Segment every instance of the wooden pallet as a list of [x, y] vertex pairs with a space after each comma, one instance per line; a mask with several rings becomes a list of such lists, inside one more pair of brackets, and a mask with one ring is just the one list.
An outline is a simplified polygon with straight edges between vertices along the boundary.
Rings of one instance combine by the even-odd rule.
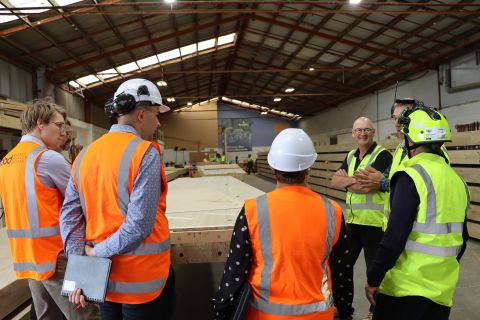
[[[452, 166], [461, 177], [467, 182], [471, 195], [470, 209], [468, 215], [468, 226], [471, 237], [480, 239], [480, 132], [462, 132], [453, 134], [452, 141], [446, 144], [451, 162]], [[318, 156], [316, 163], [311, 168], [309, 180], [309, 184], [312, 189], [317, 192], [336, 199], [345, 200], [346, 193], [345, 190], [334, 189], [329, 186], [331, 178], [341, 165], [349, 151], [357, 147], [354, 143], [337, 145], [321, 146], [316, 148]], [[267, 153], [260, 153], [257, 160], [258, 174], [269, 179], [274, 179], [273, 173], [267, 162]], [[400, 141], [400, 140], [387, 139], [378, 142], [383, 146], [393, 152]]]

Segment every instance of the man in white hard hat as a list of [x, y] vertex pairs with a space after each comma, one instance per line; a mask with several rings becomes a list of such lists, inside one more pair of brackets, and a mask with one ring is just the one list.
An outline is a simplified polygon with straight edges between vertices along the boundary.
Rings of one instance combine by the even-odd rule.
[[277, 181], [276, 190], [254, 199], [247, 200], [238, 217], [233, 231], [229, 255], [222, 280], [214, 299], [214, 314], [217, 319], [224, 319], [230, 314], [242, 288], [251, 287], [252, 292], [244, 319], [285, 319], [292, 318], [330, 320], [334, 318], [334, 303], [343, 319], [351, 319], [352, 309], [347, 297], [353, 295], [352, 266], [341, 261], [348, 260], [348, 246], [340, 205], [312, 191], [307, 185], [308, 170], [314, 163], [317, 157], [312, 141], [303, 130], [288, 128], [279, 133], [273, 142], [268, 157], [268, 162], [274, 171]]
[[[72, 167], [72, 177], [69, 182], [61, 214], [61, 232], [65, 247], [65, 251], [69, 254], [86, 255], [110, 258], [112, 262], [105, 302], [100, 304], [101, 319], [169, 319], [172, 314], [175, 297], [173, 269], [170, 264], [170, 247], [168, 221], [165, 215], [167, 180], [161, 166], [160, 152], [157, 145], [149, 141], [160, 124], [158, 118], [161, 113], [169, 110], [163, 103], [159, 90], [152, 82], [144, 79], [132, 79], [122, 83], [115, 93], [113, 99], [104, 106], [108, 116], [117, 118], [118, 124], [112, 126], [109, 132], [81, 151]], [[77, 288], [70, 296], [70, 301], [82, 308], [86, 301]]]

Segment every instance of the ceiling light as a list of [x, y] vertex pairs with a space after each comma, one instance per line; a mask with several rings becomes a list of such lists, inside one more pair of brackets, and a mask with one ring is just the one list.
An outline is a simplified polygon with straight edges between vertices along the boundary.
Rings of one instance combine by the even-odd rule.
[[273, 100], [274, 102], [278, 102], [282, 100], [283, 99], [279, 97], [275, 97]]
[[269, 113], [265, 111], [260, 113], [262, 114], [260, 115], [267, 115]]
[[360, 0], [349, 0], [349, 3], [352, 4], [358, 4], [362, 1]]
[[296, 89], [294, 88], [289, 88], [285, 89], [286, 94], [287, 93], [290, 93], [294, 91]]
[[175, 98], [171, 97], [173, 98], [167, 98], [167, 101], [170, 102], [175, 102]]
[[157, 84], [159, 87], [164, 87], [168, 85], [167, 82], [162, 80], [163, 81], [158, 81]]
[[192, 102], [188, 102], [187, 104], [188, 106], [192, 106]]
[[174, 0], [164, 0], [165, 3], [173, 3], [176, 1]]
[[315, 69], [312, 67], [311, 66], [308, 70], [310, 71], [314, 71]]

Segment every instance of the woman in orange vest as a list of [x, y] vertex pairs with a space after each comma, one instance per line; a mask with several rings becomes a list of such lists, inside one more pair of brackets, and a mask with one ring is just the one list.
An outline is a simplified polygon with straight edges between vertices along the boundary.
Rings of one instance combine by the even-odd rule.
[[348, 296], [353, 294], [352, 265], [348, 265], [348, 245], [340, 206], [333, 201], [312, 191], [306, 184], [309, 169], [314, 163], [317, 157], [312, 141], [303, 130], [289, 128], [279, 133], [273, 142], [268, 157], [268, 162], [275, 172], [277, 183], [275, 190], [255, 199], [247, 200], [238, 217], [233, 231], [229, 254], [220, 286], [214, 298], [214, 312], [216, 319], [224, 319], [233, 312], [239, 312], [233, 306], [239, 306], [236, 302], [242, 289], [246, 285], [251, 287], [252, 293], [243, 319], [262, 319], [271, 320], [278, 319], [333, 320], [335, 304], [342, 319], [350, 319], [353, 312]]
[[13, 266], [17, 279], [28, 279], [35, 312], [38, 319], [62, 319], [62, 315], [69, 319], [98, 319], [98, 308], [93, 305], [86, 309], [78, 311], [60, 293], [67, 261], [63, 251], [63, 246], [59, 228], [60, 209], [64, 199], [64, 193], [69, 178], [70, 166], [62, 155], [53, 150], [58, 149], [65, 136], [65, 110], [45, 100], [38, 100], [26, 108], [21, 117], [22, 130], [26, 133], [17, 144], [0, 163], [0, 192], [6, 219], [6, 229], [12, 256]]

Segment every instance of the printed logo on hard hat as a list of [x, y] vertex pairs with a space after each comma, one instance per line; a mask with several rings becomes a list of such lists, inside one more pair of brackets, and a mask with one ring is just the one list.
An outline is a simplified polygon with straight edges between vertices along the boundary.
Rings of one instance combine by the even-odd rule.
[[[136, 99], [133, 95], [129, 94], [124, 91], [116, 96], [115, 99], [109, 99], [105, 105], [105, 112], [107, 116], [111, 118], [116, 117], [130, 113], [136, 107], [137, 103]], [[137, 90], [137, 96], [150, 96], [150, 94], [147, 85], [140, 85]]]

